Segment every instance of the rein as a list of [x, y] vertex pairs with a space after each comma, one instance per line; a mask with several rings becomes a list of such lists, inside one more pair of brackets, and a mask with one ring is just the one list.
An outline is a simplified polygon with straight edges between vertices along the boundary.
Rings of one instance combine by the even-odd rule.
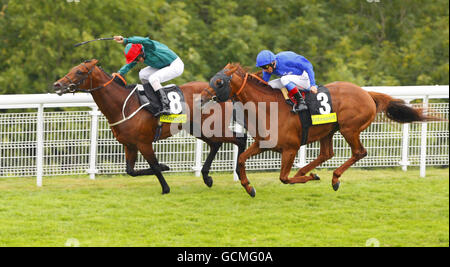
[[[64, 76], [70, 83], [68, 87], [69, 88], [69, 92], [74, 93], [78, 91], [81, 92], [90, 93], [100, 89], [106, 87], [114, 81], [115, 77], [119, 77], [126, 85], [126, 81], [119, 75], [112, 75], [112, 79], [111, 79], [102, 85], [98, 86], [99, 87], [92, 88], [93, 84], [93, 78], [91, 75], [92, 71], [96, 68], [95, 64], [90, 70], [84, 63], [82, 63], [83, 67], [88, 71], [83, 78], [75, 84], [67, 75]], [[125, 108], [129, 99], [133, 93], [137, 90], [138, 86], [136, 86], [131, 92], [126, 99], [123, 105], [122, 110], [122, 115], [123, 119], [114, 123], [109, 123], [109, 126], [112, 127], [120, 124], [130, 119], [136, 115], [141, 109], [150, 104], [151, 103], [147, 103], [142, 105], [130, 115], [128, 116], [125, 115]], [[86, 89], [78, 88], [88, 77], [90, 80], [90, 88]]]
[[236, 92], [232, 98], [234, 99], [236, 97], [242, 92], [246, 84], [248, 79], [248, 75], [250, 74], [246, 73], [244, 79], [244, 80], [241, 86], [237, 92]]
[[241, 86], [237, 92], [232, 96], [232, 99], [235, 100], [235, 99], [243, 90], [246, 84], [247, 84], [248, 78], [250, 76], [254, 78], [267, 85], [268, 83], [258, 76], [254, 74], [250, 74], [247, 72], [244, 77], [244, 80]]
[[235, 99], [243, 90], [246, 84], [247, 84], [248, 78], [250, 76], [254, 78], [267, 85], [268, 83], [258, 76], [254, 74], [245, 73], [244, 80], [241, 86], [237, 92], [232, 96], [232, 100], [236, 100]]
[[150, 103], [146, 103], [142, 105], [130, 115], [127, 117], [125, 114], [125, 108], [129, 99], [138, 88], [139, 85], [136, 85], [135, 87], [129, 94], [125, 100], [123, 105], [122, 108], [122, 120], [118, 121], [114, 123], [109, 123], [109, 126], [112, 127], [120, 124], [130, 119], [136, 115], [141, 109], [148, 105], [150, 105]]

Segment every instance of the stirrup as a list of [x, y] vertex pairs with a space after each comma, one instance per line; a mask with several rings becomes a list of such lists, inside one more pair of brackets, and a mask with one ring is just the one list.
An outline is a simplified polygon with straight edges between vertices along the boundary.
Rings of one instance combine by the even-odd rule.
[[170, 108], [162, 106], [158, 113], [158, 115], [169, 115], [173, 113], [171, 111]]
[[156, 117], [158, 117], [162, 115], [170, 115], [173, 113], [169, 110], [171, 109], [167, 109], [161, 108], [161, 109], [153, 115]]
[[307, 105], [303, 103], [299, 103], [299, 104], [294, 105], [292, 111], [292, 112], [297, 113], [303, 111], [308, 110], [308, 109]]

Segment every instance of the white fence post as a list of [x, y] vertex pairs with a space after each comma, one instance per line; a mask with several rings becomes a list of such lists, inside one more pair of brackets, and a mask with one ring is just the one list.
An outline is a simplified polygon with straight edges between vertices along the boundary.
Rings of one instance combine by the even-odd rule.
[[90, 150], [89, 165], [89, 169], [86, 171], [90, 174], [90, 179], [93, 180], [95, 179], [95, 176], [98, 171], [96, 168], [97, 151], [98, 135], [98, 117], [100, 114], [97, 107], [95, 106], [96, 107], [92, 107], [92, 109], [90, 113], [91, 115], [91, 124], [90, 145]]
[[37, 117], [36, 139], [36, 183], [38, 187], [42, 186], [43, 171], [44, 139], [44, 108], [43, 104], [39, 104], [38, 108]]
[[[426, 160], [427, 140], [427, 128], [428, 122], [424, 122], [420, 125], [422, 126], [421, 131], [421, 138], [420, 159], [420, 177], [425, 177], [426, 175]], [[429, 99], [428, 95], [424, 97], [423, 102], [423, 113], [425, 116], [428, 112], [428, 99]]]
[[202, 151], [203, 141], [199, 139], [196, 139], [195, 154], [195, 164], [193, 168], [195, 172], [195, 176], [200, 178], [202, 166]]
[[304, 145], [300, 147], [298, 154], [299, 159], [297, 163], [294, 164], [295, 167], [300, 168], [301, 168], [307, 165], [306, 162], [306, 145]]
[[[407, 166], [411, 164], [410, 163], [408, 160], [409, 144], [409, 128], [410, 124], [409, 123], [405, 123], [402, 127], [402, 142], [401, 157], [401, 161], [398, 163], [402, 166], [402, 170], [405, 171], [407, 171]], [[408, 101], [404, 101], [407, 103], [409, 103], [409, 99]]]

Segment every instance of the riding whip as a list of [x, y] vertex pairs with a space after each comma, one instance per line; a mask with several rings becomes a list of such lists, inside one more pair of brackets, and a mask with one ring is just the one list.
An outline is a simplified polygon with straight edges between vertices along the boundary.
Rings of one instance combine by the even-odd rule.
[[100, 38], [92, 40], [82, 42], [74, 45], [74, 47], [77, 47], [85, 44], [90, 42], [102, 40], [114, 40], [114, 38], [113, 37], [109, 37], [107, 38]]

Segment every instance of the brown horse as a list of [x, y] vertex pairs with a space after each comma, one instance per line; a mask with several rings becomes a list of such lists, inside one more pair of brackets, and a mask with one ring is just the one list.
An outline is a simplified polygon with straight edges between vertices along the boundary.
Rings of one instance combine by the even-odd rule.
[[[238, 174], [242, 185], [251, 196], [255, 197], [255, 191], [248, 181], [245, 170], [245, 163], [248, 158], [267, 150], [277, 151], [282, 154], [281, 162], [280, 179], [284, 184], [305, 183], [319, 178], [314, 174], [305, 175], [323, 162], [333, 157], [333, 135], [339, 130], [352, 149], [352, 157], [333, 172], [332, 186], [335, 191], [339, 188], [340, 183], [339, 179], [345, 170], [367, 155], [367, 151], [360, 142], [360, 133], [364, 130], [374, 121], [376, 113], [384, 111], [388, 118], [401, 123], [434, 119], [423, 115], [421, 110], [414, 109], [405, 105], [404, 101], [379, 93], [366, 91], [354, 84], [347, 82], [334, 82], [326, 85], [331, 95], [334, 111], [337, 115], [338, 122], [313, 126], [309, 130], [307, 143], [320, 141], [320, 154], [316, 159], [299, 170], [293, 177], [289, 179], [289, 174], [302, 139], [302, 127], [298, 114], [291, 113], [291, 108], [285, 101], [279, 90], [274, 90], [257, 76], [246, 72], [238, 63], [227, 65], [211, 79], [209, 88], [202, 92], [202, 102], [208, 101], [211, 95], [215, 95], [220, 102], [233, 98], [245, 104], [249, 102], [258, 103], [264, 103], [265, 111], [261, 109], [259, 105], [246, 111], [247, 126], [255, 141], [238, 159]], [[263, 135], [257, 130], [261, 124], [274, 126], [277, 134], [276, 141], [271, 148], [261, 148], [261, 142], [274, 137], [269, 135]], [[275, 111], [271, 109], [270, 103], [277, 103], [278, 121], [269, 121], [270, 113]], [[258, 113], [266, 113], [262, 120]], [[250, 116], [257, 119], [253, 121], [249, 120]]]
[[[126, 158], [126, 173], [132, 176], [151, 175], [156, 175], [161, 185], [163, 194], [169, 193], [170, 189], [161, 172], [169, 169], [166, 165], [158, 163], [152, 144], [157, 132], [158, 119], [148, 112], [140, 110], [128, 120], [111, 127], [112, 132], [117, 140], [124, 145]], [[61, 95], [68, 92], [86, 92], [91, 94], [95, 102], [110, 124], [123, 120], [122, 110], [125, 101], [130, 94], [130, 90], [116, 83], [113, 78], [96, 65], [99, 61], [92, 59], [72, 68], [69, 73], [53, 84], [54, 90]], [[207, 143], [211, 149], [202, 169], [203, 180], [208, 187], [212, 186], [213, 180], [208, 174], [213, 160], [222, 143], [233, 143], [239, 147], [238, 153], [245, 151], [247, 136], [238, 136], [227, 128], [233, 108], [225, 108], [225, 105], [232, 105], [231, 101], [221, 105], [221, 110], [229, 112], [205, 114], [199, 119], [194, 120], [194, 94], [200, 94], [203, 89], [209, 87], [207, 82], [191, 82], [180, 86], [183, 93], [190, 112], [187, 117], [191, 119], [186, 122], [191, 133], [195, 128], [195, 124], [201, 123], [207, 118], [221, 121], [223, 125], [221, 135], [207, 138], [203, 130], [197, 137]], [[183, 128], [179, 123], [175, 127], [164, 122], [158, 140], [167, 138]], [[128, 100], [124, 113], [128, 116], [136, 111], [140, 106], [137, 95], [133, 94]], [[150, 169], [140, 170], [134, 169], [138, 150], [150, 165]]]

